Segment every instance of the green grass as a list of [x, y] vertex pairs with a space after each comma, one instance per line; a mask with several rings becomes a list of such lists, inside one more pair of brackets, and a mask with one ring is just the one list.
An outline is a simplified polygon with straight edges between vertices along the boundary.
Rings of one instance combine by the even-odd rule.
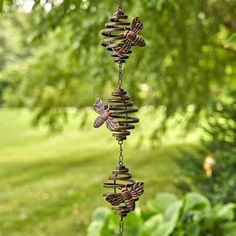
[[[31, 114], [23, 110], [0, 109], [0, 236], [19, 236], [60, 235], [64, 236], [77, 235], [85, 236], [87, 227], [90, 221], [92, 212], [95, 208], [107, 205], [102, 196], [103, 191], [102, 184], [111, 173], [117, 162], [118, 148], [114, 140], [105, 128], [95, 130], [89, 127], [79, 131], [76, 119], [71, 122], [65, 129], [63, 133], [56, 135], [49, 135], [44, 127], [34, 128], [30, 126]], [[176, 165], [175, 159], [181, 155], [180, 147], [176, 145], [152, 148], [147, 145], [139, 148], [131, 138], [125, 148], [125, 162], [133, 174], [134, 178], [145, 182], [145, 194], [139, 203], [142, 208], [146, 200], [159, 192], [168, 191], [176, 191], [173, 182], [181, 172]], [[185, 145], [185, 149], [190, 148]]]

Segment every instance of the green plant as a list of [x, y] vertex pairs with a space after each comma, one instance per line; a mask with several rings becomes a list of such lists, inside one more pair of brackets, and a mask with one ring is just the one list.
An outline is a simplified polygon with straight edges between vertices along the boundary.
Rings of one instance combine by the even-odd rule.
[[[165, 124], [178, 115], [177, 123], [183, 122], [194, 128], [207, 112], [211, 114], [213, 107], [213, 101], [219, 92], [232, 87], [235, 79], [235, 51], [233, 46], [235, 29], [234, 12], [236, 1], [217, 1], [194, 0], [190, 2], [171, 0], [148, 0], [143, 5], [140, 1], [130, 0], [124, 2], [124, 8], [131, 18], [138, 14], [146, 25], [142, 35], [147, 41], [146, 51], [138, 50], [124, 68], [125, 86], [137, 106], [148, 105], [162, 110], [159, 124], [154, 124], [151, 137], [155, 140], [161, 137], [161, 132], [165, 131]], [[33, 49], [24, 61], [21, 56], [13, 65], [4, 66], [0, 74], [4, 80], [10, 81], [11, 85], [4, 89], [3, 102], [9, 106], [24, 106], [34, 109], [34, 119], [35, 123], [43, 122], [53, 129], [64, 125], [68, 107], [74, 106], [78, 110], [93, 103], [92, 97], [103, 94], [104, 98], [110, 96], [111, 86], [116, 86], [116, 71], [112, 61], [100, 44], [99, 32], [115, 9], [114, 1], [101, 1], [81, 0], [45, 1], [34, 0], [30, 1], [34, 6], [29, 14], [21, 10], [27, 5], [24, 1], [17, 2], [9, 0], [4, 0], [2, 17], [0, 24], [4, 21], [9, 22], [15, 19], [15, 14], [21, 14], [26, 20], [24, 24], [29, 30], [11, 36], [6, 36], [4, 42], [22, 35], [26, 45]], [[13, 46], [9, 52], [7, 45], [1, 44], [4, 54], [11, 54], [16, 51]], [[0, 53], [0, 60], [6, 57]], [[1, 35], [6, 31], [1, 29]], [[9, 1], [12, 5], [8, 6]]]
[[[236, 204], [231, 203], [224, 205], [216, 205], [212, 207], [208, 199], [197, 193], [189, 193], [181, 199], [174, 195], [169, 193], [162, 193], [147, 202], [147, 210], [142, 211], [138, 208], [129, 216], [125, 222], [125, 236], [204, 236], [234, 236], [236, 233]], [[118, 222], [117, 218], [112, 211], [105, 208], [97, 208], [94, 213], [92, 222], [87, 231], [87, 236], [103, 236], [114, 235], [118, 227]]]
[[[229, 95], [229, 96], [224, 99], [224, 102], [215, 102], [214, 109], [212, 114], [205, 123], [204, 129], [205, 131], [202, 144], [203, 148], [193, 155], [193, 153], [182, 153], [183, 158], [177, 160], [180, 166], [185, 166], [184, 171], [183, 169], [184, 177], [176, 184], [184, 191], [189, 191], [197, 188], [201, 192], [209, 198], [212, 203], [216, 203], [220, 202], [224, 203], [231, 202], [236, 202], [236, 195], [235, 191], [236, 187], [236, 178], [235, 174], [236, 164], [236, 97], [236, 91], [232, 90]], [[216, 163], [213, 167], [213, 172], [212, 176], [207, 177], [203, 170], [204, 159], [208, 152], [210, 152]]]

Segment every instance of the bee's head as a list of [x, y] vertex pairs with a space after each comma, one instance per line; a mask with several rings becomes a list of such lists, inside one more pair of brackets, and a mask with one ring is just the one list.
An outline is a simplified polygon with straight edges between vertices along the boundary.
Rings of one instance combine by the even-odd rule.
[[124, 30], [125, 30], [124, 35], [125, 38], [127, 36], [129, 32], [129, 28], [125, 27]]
[[128, 190], [127, 186], [121, 186], [123, 187], [118, 187], [118, 191], [119, 190], [122, 192], [124, 192]]

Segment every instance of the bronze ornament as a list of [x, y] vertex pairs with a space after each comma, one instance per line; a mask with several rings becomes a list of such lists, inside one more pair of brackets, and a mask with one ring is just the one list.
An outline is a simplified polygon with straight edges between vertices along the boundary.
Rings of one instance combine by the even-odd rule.
[[137, 182], [133, 180], [128, 168], [124, 166], [123, 143], [131, 133], [131, 130], [135, 129], [135, 124], [139, 122], [139, 119], [134, 116], [134, 115], [138, 110], [130, 99], [127, 93], [123, 88], [123, 63], [125, 63], [131, 53], [134, 46], [143, 47], [146, 45], [144, 39], [139, 34], [143, 28], [143, 24], [138, 17], [134, 18], [131, 23], [128, 20], [128, 16], [124, 14], [122, 0], [118, 0], [118, 10], [110, 17], [110, 21], [105, 24], [105, 29], [102, 30], [101, 34], [106, 37], [102, 41], [102, 45], [110, 52], [113, 59], [119, 65], [118, 82], [118, 88], [112, 92], [112, 96], [108, 99], [106, 107], [100, 98], [96, 98], [93, 108], [95, 112], [99, 115], [95, 120], [93, 124], [94, 128], [98, 128], [105, 124], [117, 141], [119, 146], [119, 158], [118, 165], [112, 173], [107, 182], [102, 185], [107, 191], [104, 195], [106, 201], [111, 204], [112, 208], [120, 218], [120, 226], [119, 235], [122, 236], [124, 231], [124, 224], [123, 220], [130, 212], [135, 210], [136, 203], [144, 192], [144, 182]]

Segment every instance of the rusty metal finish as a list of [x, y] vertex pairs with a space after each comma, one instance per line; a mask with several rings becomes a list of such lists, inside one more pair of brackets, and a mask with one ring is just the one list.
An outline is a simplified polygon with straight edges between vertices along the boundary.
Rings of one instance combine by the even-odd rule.
[[119, 235], [122, 236], [124, 231], [123, 218], [127, 216], [128, 213], [135, 210], [135, 203], [144, 192], [144, 182], [136, 182], [133, 180], [128, 168], [126, 168], [124, 164], [123, 147], [124, 142], [130, 134], [130, 131], [135, 128], [135, 123], [139, 123], [139, 119], [133, 116], [132, 114], [138, 111], [124, 89], [122, 89], [123, 79], [123, 65], [129, 57], [132, 52], [132, 46], [144, 47], [146, 45], [145, 41], [139, 34], [142, 30], [144, 26], [138, 17], [134, 18], [131, 23], [128, 21], [128, 17], [123, 10], [122, 0], [117, 0], [118, 4], [118, 9], [110, 18], [109, 22], [105, 24], [105, 29], [102, 30], [101, 34], [105, 37], [102, 41], [101, 45], [107, 49], [110, 53], [115, 62], [119, 64], [118, 79], [118, 89], [112, 92], [112, 97], [108, 99], [108, 105], [104, 106], [101, 99], [97, 98], [93, 106], [93, 108], [99, 115], [94, 122], [93, 126], [96, 128], [100, 127], [105, 123], [108, 129], [111, 131], [118, 142], [119, 148], [119, 164], [112, 173], [107, 182], [102, 185], [109, 190], [103, 194], [107, 202], [111, 204], [113, 209], [120, 217], [120, 224]]
[[126, 215], [127, 217], [127, 214], [135, 209], [135, 203], [143, 193], [144, 192], [143, 188], [144, 184], [139, 182], [135, 183], [135, 182], [136, 181], [132, 180], [132, 176], [129, 172], [129, 169], [127, 168], [123, 165], [119, 165], [112, 173], [113, 175], [109, 177], [109, 182], [103, 184], [104, 188], [109, 188], [107, 189], [113, 190], [113, 192], [109, 192], [104, 194], [104, 196], [108, 202], [112, 204], [113, 208], [120, 217], [122, 220]]
[[123, 39], [125, 41], [124, 32], [127, 30], [125, 29], [130, 27], [130, 23], [126, 21], [128, 19], [128, 15], [127, 17], [122, 10], [118, 10], [120, 11], [116, 11], [110, 18], [109, 22], [105, 24], [105, 29], [100, 33], [107, 38], [102, 40], [102, 46], [106, 47], [107, 50], [111, 52], [111, 55], [116, 63], [124, 63], [126, 59], [128, 59], [131, 52], [131, 50], [130, 50], [126, 53], [122, 54], [122, 55], [117, 52], [121, 47]]
[[119, 124], [117, 120], [111, 117], [111, 112], [109, 108], [109, 106], [106, 110], [101, 99], [100, 98], [96, 98], [95, 103], [94, 102], [93, 108], [99, 115], [94, 122], [93, 126], [95, 127], [93, 128], [97, 128], [101, 127], [106, 121], [106, 125], [109, 130], [119, 129]]
[[117, 10], [110, 18], [109, 22], [105, 24], [105, 29], [100, 33], [107, 38], [102, 40], [102, 46], [106, 47], [107, 50], [111, 52], [111, 56], [113, 57], [114, 61], [120, 64], [125, 63], [126, 59], [128, 59], [130, 54], [132, 53], [131, 48], [133, 46], [138, 46], [142, 47], [145, 46], [145, 41], [140, 36], [136, 35], [142, 30], [143, 26], [138, 17], [133, 20], [131, 24], [127, 21], [128, 18], [121, 9]]
[[125, 203], [125, 204], [129, 211], [134, 211], [135, 209], [135, 200], [137, 200], [144, 192], [144, 183], [140, 182], [136, 182], [130, 189], [127, 187], [121, 187], [117, 188], [122, 192], [108, 195], [106, 198], [106, 200], [112, 204], [113, 206], [117, 206], [121, 204], [121, 203]]
[[137, 112], [138, 110], [137, 108], [133, 107], [133, 103], [127, 95], [127, 92], [122, 89], [119, 88], [112, 93], [112, 98], [108, 99], [109, 107], [111, 114], [110, 116], [118, 121], [119, 125], [119, 128], [111, 130], [113, 131], [113, 136], [119, 141], [121, 141], [126, 140], [128, 135], [130, 135], [130, 130], [135, 128], [134, 124], [139, 122], [139, 119], [130, 115], [131, 114]]
[[119, 49], [118, 50], [118, 54], [121, 55], [126, 53], [130, 50], [132, 45], [139, 46], [139, 47], [143, 47], [146, 45], [145, 40], [138, 35], [138, 34], [143, 28], [143, 22], [142, 24], [138, 17], [137, 17], [135, 18], [134, 18], [131, 24], [131, 27], [125, 31], [124, 36], [126, 40], [123, 42], [123, 46]]

